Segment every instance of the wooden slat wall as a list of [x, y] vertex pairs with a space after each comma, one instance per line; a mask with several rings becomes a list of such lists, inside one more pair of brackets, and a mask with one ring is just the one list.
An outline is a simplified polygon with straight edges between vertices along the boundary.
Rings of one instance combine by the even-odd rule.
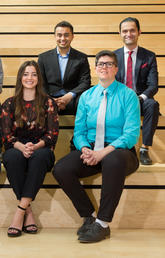
[[160, 90], [156, 97], [160, 104], [162, 113], [164, 114], [165, 106], [164, 100], [165, 90], [165, 5], [165, 1], [151, 1], [139, 0], [141, 1], [117, 0], [91, 0], [79, 1], [75, 0], [69, 1], [64, 0], [60, 1], [48, 0], [49, 1], [41, 0], [36, 1], [26, 0], [4, 0], [0, 0], [0, 55], [2, 59], [4, 70], [4, 91], [1, 97], [1, 102], [8, 96], [8, 92], [13, 93], [13, 89], [9, 87], [14, 87], [17, 71], [21, 63], [28, 59], [37, 59], [38, 54], [52, 48], [56, 45], [53, 32], [55, 25], [62, 20], [67, 20], [73, 24], [75, 32], [75, 37], [71, 45], [81, 51], [86, 53], [89, 57], [89, 61], [91, 66], [92, 84], [96, 84], [97, 80], [94, 70], [94, 58], [96, 53], [103, 49], [115, 50], [123, 45], [118, 32], [118, 27], [121, 20], [129, 16], [137, 17], [141, 23], [142, 34], [139, 39], [139, 45], [149, 49], [155, 52], [157, 57], [159, 76], [159, 86]]
[[[24, 14], [21, 13], [21, 11], [18, 13], [11, 12], [12, 7], [0, 7], [0, 32], [49, 32], [53, 32], [54, 26], [57, 23], [62, 20], [66, 20], [72, 23], [76, 32], [102, 32], [106, 33], [110, 32], [113, 33], [117, 33], [120, 21], [126, 17], [130, 16], [134, 16], [138, 18], [141, 24], [141, 28], [143, 32], [165, 32], [165, 22], [164, 24], [165, 16], [165, 7], [160, 6], [158, 11], [153, 14], [152, 11], [134, 12], [133, 14], [131, 11], [132, 7], [133, 6], [129, 7], [129, 13], [123, 6], [120, 11], [116, 6], [117, 13], [113, 12], [110, 7], [109, 12], [100, 12], [100, 8], [98, 8], [98, 12], [92, 11], [91, 13], [87, 8], [85, 12], [73, 12], [73, 6], [72, 9], [72, 13], [66, 12], [65, 14], [61, 7], [61, 11], [55, 11], [53, 12], [51, 8], [51, 13], [44, 11], [46, 8], [42, 8], [42, 13], [40, 10], [33, 13], [26, 10], [26, 7], [22, 8], [21, 9]], [[138, 10], [143, 10], [144, 6], [140, 6]], [[155, 10], [155, 6], [149, 7]], [[32, 11], [34, 8], [31, 7]]]
[[135, 0], [95, 0], [78, 0], [80, 1], [74, 0], [69, 0], [71, 1], [65, 0], [43, 0], [5, 0], [1, 0], [0, 3], [0, 5], [85, 5], [90, 5], [90, 4], [94, 5], [101, 4], [99, 5], [106, 4], [113, 4], [118, 5], [129, 4], [133, 5], [132, 4], [138, 5], [136, 4], [164, 4], [164, 0], [138, 0], [138, 2]]
[[12, 14], [19, 13], [54, 13], [65, 13], [84, 13], [84, 12], [88, 13], [92, 13], [96, 12], [100, 14], [100, 13], [104, 12], [105, 13], [119, 13], [123, 12], [132, 13], [132, 7], [134, 13], [142, 13], [157, 12], [161, 13], [165, 11], [165, 6], [163, 5], [151, 5], [153, 4], [147, 5], [143, 5], [143, 6], [138, 4], [136, 5], [118, 5], [116, 9], [116, 5], [106, 5], [100, 4], [102, 5], [74, 5], [74, 10], [72, 5], [65, 6], [59, 5], [50, 5], [52, 6], [46, 5], [40, 6], [34, 5], [30, 6], [26, 5], [27, 6], [12, 6], [12, 9], [9, 10], [9, 6], [1, 6], [0, 4], [1, 9], [0, 10], [1, 13], [14, 13]]
[[[10, 35], [0, 34], [0, 44], [1, 42], [0, 48], [1, 56], [6, 55], [31, 55], [29, 56], [38, 55], [41, 51], [45, 51], [48, 49], [54, 48], [56, 43], [53, 34], [48, 35], [46, 34], [20, 34], [11, 34]], [[109, 49], [114, 50], [117, 48], [122, 47], [122, 42], [119, 35], [109, 34], [94, 34], [77, 34], [72, 42], [72, 46], [83, 51], [89, 55], [94, 55], [102, 49]], [[164, 58], [165, 49], [164, 45], [165, 41], [165, 34], [158, 34], [160, 35], [155, 34], [151, 35], [143, 34], [139, 37], [139, 45], [144, 46], [152, 51], [156, 52], [157, 56], [161, 55]]]
[[[37, 59], [38, 54], [56, 46], [53, 33], [54, 25], [61, 20], [67, 20], [74, 25], [75, 33], [75, 37], [72, 46], [88, 54], [91, 71], [93, 84], [97, 82], [94, 70], [94, 58], [96, 53], [104, 48], [112, 50], [122, 46], [122, 42], [118, 34], [118, 26], [120, 21], [126, 17], [133, 16], [139, 19], [143, 33], [139, 40], [139, 44], [154, 51], [157, 56], [159, 75], [159, 91], [156, 97], [160, 104], [161, 113], [165, 115], [165, 14], [165, 0], [159, 0], [78, 0], [12, 0], [0, 0], [0, 55], [2, 59], [5, 76], [3, 92], [0, 96], [1, 101], [13, 95], [16, 75], [19, 66], [27, 59]], [[160, 116], [159, 125], [154, 138], [154, 143], [150, 153], [155, 164], [152, 166], [140, 166], [138, 172], [127, 178], [125, 185], [131, 189], [124, 191], [112, 226], [116, 227], [137, 228], [165, 228], [164, 217], [164, 189], [160, 190], [164, 184], [165, 160], [164, 153], [165, 145], [164, 140], [165, 130], [162, 130], [165, 125], [165, 116]], [[79, 219], [73, 207], [64, 194], [62, 190], [55, 190], [57, 185], [49, 172], [44, 182], [45, 189], [41, 189], [37, 198], [35, 214], [38, 220], [39, 226], [50, 227], [78, 227], [80, 223]], [[71, 136], [73, 135], [74, 117], [60, 116], [60, 126], [64, 127], [60, 131], [55, 153], [57, 160], [69, 152], [69, 143]], [[15, 211], [16, 201], [11, 189], [1, 189], [0, 199], [2, 204], [0, 210], [1, 217], [0, 226], [8, 226], [11, 220], [11, 215]], [[100, 192], [98, 189], [92, 190], [94, 184], [98, 186], [101, 184], [101, 176], [95, 176], [83, 180], [83, 184], [91, 187], [88, 191], [93, 200], [99, 204]], [[2, 186], [8, 186], [8, 182], [6, 179], [6, 173], [2, 172], [0, 177]], [[71, 129], [64, 128], [71, 125]], [[142, 188], [137, 192], [138, 186]], [[9, 203], [10, 210], [6, 208]], [[68, 144], [60, 144], [64, 142]]]

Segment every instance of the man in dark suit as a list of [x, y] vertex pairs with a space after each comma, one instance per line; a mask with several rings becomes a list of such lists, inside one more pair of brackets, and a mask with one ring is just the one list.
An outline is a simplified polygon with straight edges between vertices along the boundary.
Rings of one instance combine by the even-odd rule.
[[42, 75], [44, 83], [44, 87], [47, 93], [54, 98], [58, 106], [59, 112], [61, 114], [75, 114], [79, 97], [81, 93], [90, 87], [90, 71], [89, 64], [87, 58], [85, 54], [74, 49], [70, 46], [72, 41], [74, 37], [73, 31], [73, 27], [69, 22], [63, 21], [56, 25], [54, 30], [57, 46], [56, 48], [43, 53], [39, 55], [38, 62]]
[[119, 69], [115, 79], [125, 84], [136, 92], [139, 97], [139, 99], [141, 106], [141, 114], [144, 118], [143, 117], [142, 136], [143, 142], [140, 151], [140, 160], [141, 164], [146, 165], [151, 165], [152, 161], [150, 157], [148, 152], [149, 146], [152, 146], [153, 139], [154, 133], [156, 129], [158, 121], [159, 113], [159, 104], [155, 101], [153, 97], [157, 93], [158, 89], [158, 78], [157, 65], [155, 53], [152, 52], [137, 45], [138, 39], [141, 33], [139, 21], [135, 18], [129, 17], [120, 22], [119, 28], [119, 32], [124, 44], [124, 47], [116, 50], [115, 52], [117, 56]]

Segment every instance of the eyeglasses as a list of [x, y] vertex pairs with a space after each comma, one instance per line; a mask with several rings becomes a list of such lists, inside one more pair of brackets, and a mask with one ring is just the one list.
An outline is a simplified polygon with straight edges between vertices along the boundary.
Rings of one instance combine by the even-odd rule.
[[112, 68], [114, 64], [115, 66], [115, 63], [113, 62], [99, 62], [95, 65], [99, 68], [103, 68], [105, 64], [106, 68]]

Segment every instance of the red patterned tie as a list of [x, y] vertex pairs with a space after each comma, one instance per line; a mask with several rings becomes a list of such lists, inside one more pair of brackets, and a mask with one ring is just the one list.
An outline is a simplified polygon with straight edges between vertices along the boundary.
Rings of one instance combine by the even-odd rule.
[[129, 54], [127, 62], [127, 70], [126, 85], [130, 88], [132, 88], [133, 84], [132, 71], [132, 59], [131, 54], [132, 56], [133, 51], [130, 51], [128, 52]]

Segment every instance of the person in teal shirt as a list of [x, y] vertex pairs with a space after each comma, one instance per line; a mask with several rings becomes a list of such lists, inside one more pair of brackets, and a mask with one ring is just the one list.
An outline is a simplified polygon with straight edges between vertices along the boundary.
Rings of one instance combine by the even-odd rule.
[[[105, 123], [105, 141], [108, 145], [112, 145], [116, 148], [126, 148], [131, 149], [137, 142], [139, 135], [139, 122], [140, 124], [139, 115], [139, 102], [137, 98], [135, 93], [123, 84], [115, 80], [114, 80], [110, 86], [106, 89], [107, 95], [107, 105]], [[99, 83], [99, 84], [84, 92], [81, 97], [79, 103], [79, 107], [76, 115], [74, 135], [73, 141], [76, 149], [81, 150], [85, 146], [91, 148], [91, 143], [95, 142], [96, 131], [97, 115], [100, 104], [103, 94], [104, 87]]]
[[[83, 93], [80, 98], [77, 111], [75, 122], [74, 136], [73, 141], [76, 149], [57, 162], [54, 168], [53, 174], [56, 179], [64, 191], [71, 200], [79, 215], [84, 218], [83, 224], [77, 231], [79, 241], [89, 243], [100, 241], [110, 236], [110, 229], [108, 223], [112, 221], [113, 216], [120, 199], [124, 185], [125, 178], [129, 175], [137, 170], [139, 163], [134, 146], [137, 142], [140, 134], [140, 107], [139, 100], [134, 91], [130, 89], [120, 82], [116, 81], [115, 76], [118, 70], [117, 59], [115, 53], [107, 50], [103, 50], [96, 55], [96, 73], [99, 79], [99, 83]], [[95, 211], [94, 207], [83, 187], [79, 182], [79, 178], [90, 176], [102, 172], [102, 182], [100, 204], [96, 218], [94, 217]], [[99, 119], [99, 111], [104, 96], [102, 92], [106, 91], [106, 108], [103, 137], [103, 144], [101, 149], [96, 149], [98, 123], [102, 124]]]

